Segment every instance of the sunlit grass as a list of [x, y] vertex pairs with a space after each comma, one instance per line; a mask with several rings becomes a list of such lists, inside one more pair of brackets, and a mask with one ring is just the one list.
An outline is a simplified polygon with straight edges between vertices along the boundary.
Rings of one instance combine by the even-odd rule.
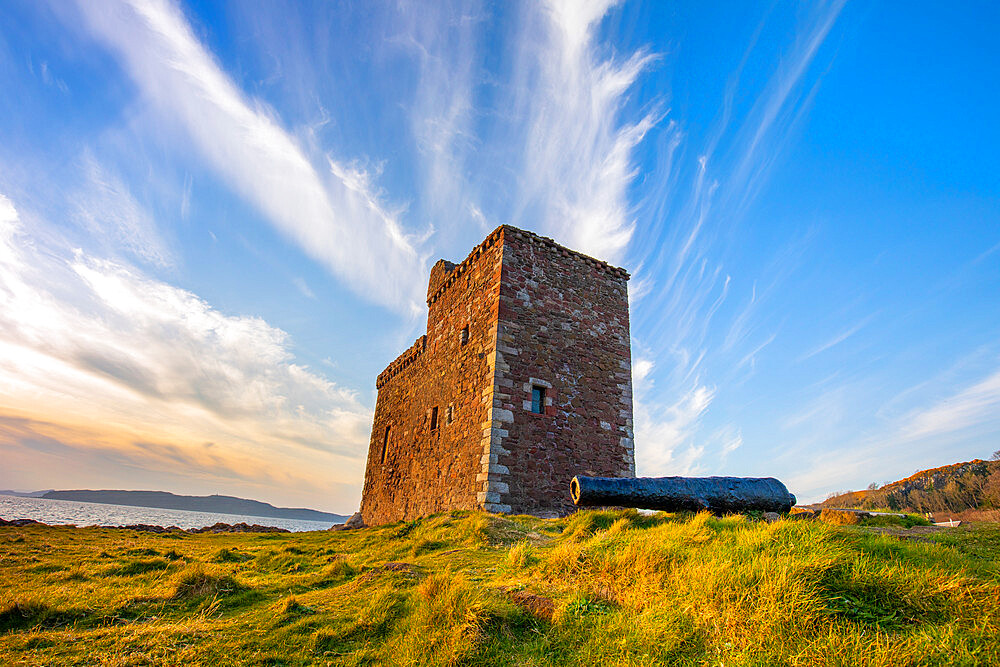
[[821, 522], [785, 520], [770, 524], [739, 516], [641, 514], [634, 511], [589, 511], [559, 521], [459, 512], [357, 531], [280, 534], [159, 535], [120, 530], [32, 527], [0, 529], [0, 664], [490, 664], [535, 665], [585, 664], [866, 665], [1000, 664], [1000, 570], [1000, 529], [989, 527], [912, 534], [900, 525], [883, 535], [885, 526], [832, 526]]

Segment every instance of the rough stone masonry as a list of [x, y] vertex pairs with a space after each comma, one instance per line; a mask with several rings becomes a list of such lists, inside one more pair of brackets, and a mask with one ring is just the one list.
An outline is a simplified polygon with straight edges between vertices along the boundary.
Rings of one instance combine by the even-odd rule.
[[427, 332], [377, 376], [378, 395], [368, 456], [361, 510], [365, 524], [376, 525], [456, 509], [557, 516], [574, 511], [568, 490], [572, 476], [631, 477], [635, 474], [633, 439], [631, 367], [626, 271], [566, 248], [546, 238], [504, 224], [493, 232], [458, 265], [440, 259], [431, 270], [427, 295]]

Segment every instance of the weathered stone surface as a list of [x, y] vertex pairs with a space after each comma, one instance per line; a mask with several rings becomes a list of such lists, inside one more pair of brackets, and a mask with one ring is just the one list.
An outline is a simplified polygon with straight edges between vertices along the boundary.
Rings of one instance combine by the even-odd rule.
[[363, 520], [361, 512], [360, 511], [355, 513], [344, 523], [335, 525], [328, 529], [330, 531], [353, 530], [367, 527]]
[[[256, 524], [249, 525], [244, 522], [240, 522], [232, 525], [223, 522], [219, 522], [211, 526], [193, 529], [189, 529], [185, 532], [194, 533], [272, 533], [276, 532], [283, 533], [288, 533], [292, 531], [287, 529]], [[134, 526], [125, 526], [122, 528], [139, 529]]]
[[[361, 511], [364, 522], [371, 526], [446, 510], [472, 508], [543, 515], [564, 514], [574, 510], [565, 490], [574, 473], [611, 477], [634, 476], [631, 373], [626, 271], [559, 246], [549, 239], [502, 225], [458, 265], [440, 260], [432, 269], [429, 283], [427, 333], [383, 371], [376, 382], [378, 396], [368, 457]], [[545, 403], [541, 415], [531, 411], [532, 387], [545, 387]]]

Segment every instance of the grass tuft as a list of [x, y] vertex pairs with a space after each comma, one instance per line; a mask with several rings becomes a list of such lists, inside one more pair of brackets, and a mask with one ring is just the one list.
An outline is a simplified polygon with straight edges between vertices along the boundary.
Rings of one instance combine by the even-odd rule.
[[509, 568], [513, 570], [521, 570], [537, 562], [538, 558], [535, 556], [534, 549], [530, 541], [524, 540], [514, 545], [508, 550], [506, 558], [506, 563]]
[[161, 554], [157, 550], [152, 548], [147, 547], [145, 548], [139, 548], [131, 549], [127, 551], [127, 555], [136, 556], [158, 556]]
[[447, 570], [428, 576], [417, 586], [415, 606], [409, 630], [404, 641], [408, 647], [419, 647], [418, 651], [408, 651], [407, 658], [415, 662], [421, 652], [433, 662], [440, 664], [455, 664], [465, 659], [473, 653], [482, 638], [482, 628], [488, 616], [482, 590], [473, 588], [464, 574]]
[[276, 611], [280, 614], [287, 616], [301, 615], [315, 613], [315, 609], [303, 604], [293, 595], [285, 598], [279, 601], [276, 606]]
[[133, 560], [120, 563], [110, 566], [105, 572], [105, 576], [131, 577], [145, 574], [151, 572], [163, 570], [170, 566], [170, 562], [162, 558], [152, 558], [154, 559], [137, 560]]
[[51, 608], [46, 604], [34, 599], [10, 601], [0, 608], [0, 632], [8, 632], [14, 630], [26, 629], [38, 624], [52, 612]]
[[173, 589], [170, 598], [177, 600], [187, 600], [213, 596], [213, 597], [231, 595], [244, 591], [248, 588], [230, 576], [209, 570], [201, 565], [197, 564], [189, 566], [177, 574], [172, 582]]
[[826, 509], [822, 509], [819, 518], [822, 521], [831, 525], [839, 526], [856, 525], [861, 523], [861, 519], [859, 515], [853, 512], [849, 512]]
[[71, 610], [58, 609], [34, 598], [10, 600], [0, 606], [0, 634], [25, 630], [33, 628], [53, 628], [68, 625], [85, 616], [86, 612], [77, 609]]
[[239, 552], [234, 549], [222, 548], [217, 551], [212, 557], [212, 562], [219, 563], [239, 563], [251, 560], [253, 556]]

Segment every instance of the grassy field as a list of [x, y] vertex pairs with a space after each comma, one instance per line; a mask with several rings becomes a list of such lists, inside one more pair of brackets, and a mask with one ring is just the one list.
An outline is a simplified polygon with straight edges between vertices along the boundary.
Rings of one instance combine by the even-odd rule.
[[783, 520], [770, 524], [745, 518], [593, 511], [556, 521], [461, 512], [359, 531], [282, 534], [151, 534], [123, 530], [40, 527], [0, 528], [0, 664], [209, 665], [393, 664], [876, 665], [1000, 664], [1000, 528], [988, 525], [940, 531], [873, 526], [831, 526], [820, 522]]

